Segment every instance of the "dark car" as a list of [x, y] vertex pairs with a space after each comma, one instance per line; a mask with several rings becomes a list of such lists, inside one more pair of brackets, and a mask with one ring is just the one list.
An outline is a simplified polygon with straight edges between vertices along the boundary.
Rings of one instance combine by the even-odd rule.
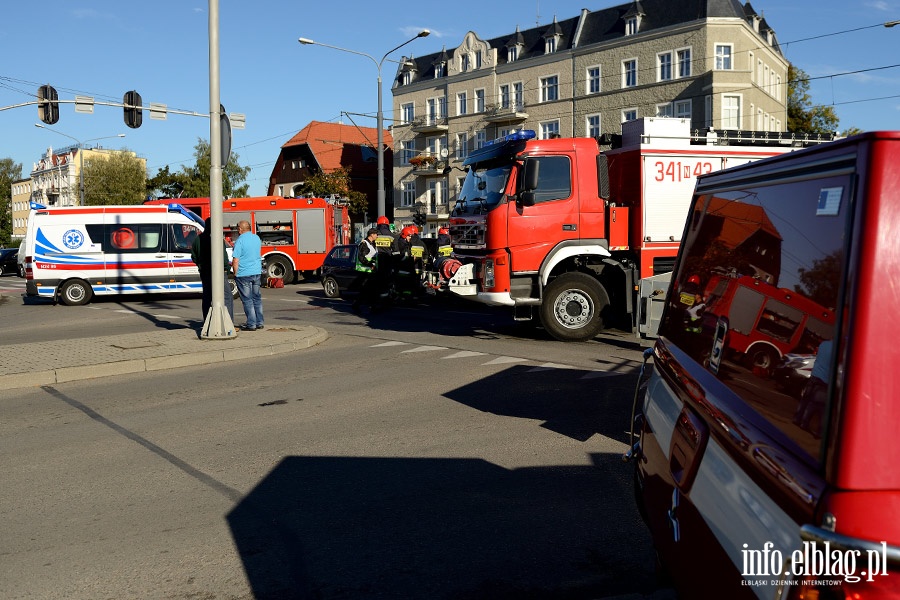
[[779, 386], [791, 395], [798, 398], [809, 381], [812, 369], [817, 355], [811, 354], [800, 354], [790, 353], [785, 355], [781, 362], [774, 368], [772, 376]]
[[330, 298], [337, 298], [349, 293], [358, 293], [362, 284], [361, 274], [355, 268], [357, 245], [336, 245], [329, 253], [324, 260], [322, 268], [322, 284], [326, 296]]
[[18, 273], [18, 249], [12, 248], [4, 248], [0, 250], [0, 276], [9, 273]]

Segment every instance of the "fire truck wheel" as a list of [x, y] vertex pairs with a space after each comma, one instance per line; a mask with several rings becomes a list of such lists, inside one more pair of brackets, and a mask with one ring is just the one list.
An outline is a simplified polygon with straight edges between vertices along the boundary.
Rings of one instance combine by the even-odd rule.
[[609, 304], [608, 296], [602, 285], [595, 278], [583, 273], [573, 272], [560, 275], [547, 286], [541, 308], [541, 322], [545, 329], [555, 338], [562, 341], [585, 341], [593, 338], [604, 328], [603, 313]]
[[758, 368], [768, 370], [774, 368], [778, 360], [778, 353], [773, 349], [764, 345], [757, 345], [750, 349], [747, 354], [747, 366], [750, 368]]
[[286, 285], [294, 282], [294, 273], [293, 266], [284, 258], [274, 257], [276, 258], [266, 259], [266, 276], [269, 278], [281, 278]]
[[91, 286], [85, 281], [78, 279], [74, 279], [66, 282], [60, 288], [59, 293], [62, 303], [71, 306], [75, 306], [87, 304], [90, 300], [93, 294]]
[[340, 297], [340, 293], [339, 286], [337, 282], [334, 278], [330, 277], [326, 277], [322, 282], [325, 295], [329, 298], [336, 298]]

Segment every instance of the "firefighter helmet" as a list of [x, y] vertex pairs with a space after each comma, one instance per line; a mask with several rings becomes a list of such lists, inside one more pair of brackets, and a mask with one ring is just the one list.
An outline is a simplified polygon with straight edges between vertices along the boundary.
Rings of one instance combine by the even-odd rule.
[[441, 235], [449, 235], [449, 229], [446, 227], [441, 227], [440, 229], [439, 227], [438, 234]]
[[377, 219], [376, 223], [379, 225], [385, 225], [389, 224], [389, 221], [386, 216], [379, 216]]

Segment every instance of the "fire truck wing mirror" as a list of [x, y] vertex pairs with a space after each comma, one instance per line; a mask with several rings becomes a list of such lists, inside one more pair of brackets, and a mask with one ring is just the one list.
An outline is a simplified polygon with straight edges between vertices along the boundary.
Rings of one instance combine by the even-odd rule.
[[607, 155], [602, 153], [597, 156], [598, 197], [604, 200], [608, 200], [610, 197], [610, 187], [608, 163]]
[[528, 192], [537, 189], [538, 185], [539, 170], [540, 164], [538, 160], [525, 160], [525, 165], [520, 192]]
[[520, 206], [533, 206], [535, 203], [535, 193], [532, 191], [523, 191], [518, 195], [517, 204]]

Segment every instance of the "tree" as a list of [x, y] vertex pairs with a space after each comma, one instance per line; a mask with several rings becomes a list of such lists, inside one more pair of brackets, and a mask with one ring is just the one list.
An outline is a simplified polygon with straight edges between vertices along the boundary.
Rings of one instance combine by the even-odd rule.
[[[199, 137], [194, 150], [195, 165], [191, 166], [182, 166], [179, 173], [170, 173], [168, 166], [158, 171], [157, 175], [147, 181], [148, 194], [158, 197], [175, 197], [180, 196], [189, 198], [210, 197], [211, 146], [208, 141]], [[249, 184], [243, 183], [251, 171], [250, 167], [241, 167], [238, 162], [239, 156], [233, 151], [223, 169], [222, 189], [224, 197], [246, 197], [249, 190]]]
[[803, 70], [791, 64], [788, 73], [788, 117], [787, 128], [789, 132], [796, 133], [804, 132], [809, 133], [832, 133], [838, 130], [839, 120], [832, 106], [813, 105], [809, 92], [809, 77]]
[[364, 193], [352, 190], [350, 186], [350, 167], [340, 167], [329, 173], [319, 171], [308, 177], [301, 187], [300, 193], [317, 197], [326, 197], [332, 195], [337, 195], [348, 199], [349, 205], [349, 212], [364, 216], [368, 208], [368, 198]]
[[123, 150], [93, 155], [85, 159], [82, 174], [84, 190], [84, 204], [95, 206], [100, 205], [139, 204], [143, 202], [146, 183], [146, 172], [142, 162], [133, 152]]
[[11, 214], [11, 200], [12, 182], [22, 179], [22, 164], [14, 162], [11, 158], [0, 159], [0, 247], [7, 247], [11, 242], [12, 227]]

